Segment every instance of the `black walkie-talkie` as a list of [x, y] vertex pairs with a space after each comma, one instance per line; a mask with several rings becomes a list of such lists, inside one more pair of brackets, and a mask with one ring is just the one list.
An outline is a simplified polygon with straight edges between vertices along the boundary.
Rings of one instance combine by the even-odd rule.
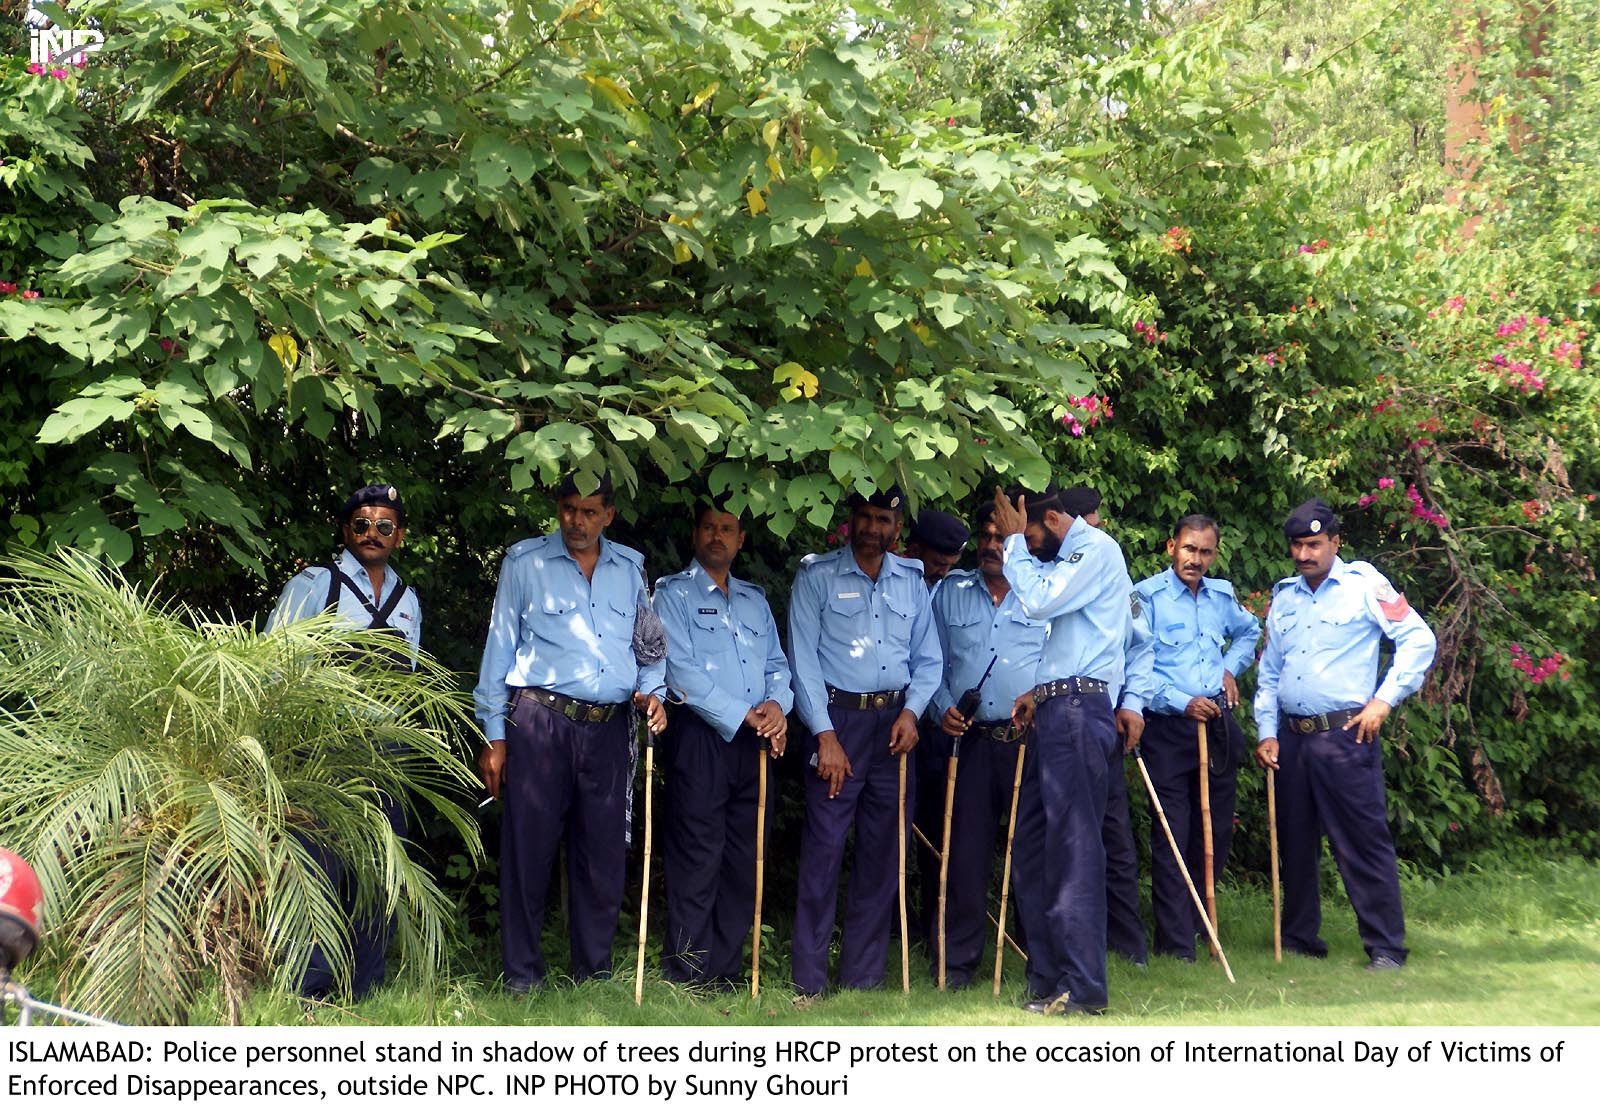
[[981, 689], [999, 658], [995, 654], [979, 681], [961, 695], [956, 705], [956, 709], [963, 719], [970, 721], [981, 700]]

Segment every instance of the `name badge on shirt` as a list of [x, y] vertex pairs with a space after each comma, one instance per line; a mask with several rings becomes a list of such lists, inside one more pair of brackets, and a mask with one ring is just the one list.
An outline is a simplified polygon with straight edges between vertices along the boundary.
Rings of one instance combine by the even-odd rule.
[[853, 591], [851, 592], [838, 593], [836, 597], [839, 599], [851, 599], [860, 598], [860, 591]]
[[714, 616], [720, 613], [718, 609], [714, 608], [699, 608], [698, 613], [701, 615], [705, 615]]

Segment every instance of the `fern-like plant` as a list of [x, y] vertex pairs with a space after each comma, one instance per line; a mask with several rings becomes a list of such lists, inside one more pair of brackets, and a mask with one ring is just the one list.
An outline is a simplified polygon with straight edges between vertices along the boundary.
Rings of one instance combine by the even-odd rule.
[[44, 966], [57, 972], [56, 996], [80, 1009], [135, 1023], [182, 1023], [207, 984], [217, 985], [231, 1021], [252, 984], [269, 980], [291, 989], [318, 943], [348, 979], [350, 957], [344, 914], [307, 846], [332, 846], [349, 863], [360, 908], [397, 917], [395, 937], [405, 961], [430, 972], [444, 952], [454, 907], [384, 819], [381, 794], [427, 802], [454, 827], [474, 858], [481, 852], [475, 822], [459, 801], [475, 780], [458, 750], [471, 706], [448, 671], [424, 656], [415, 673], [360, 666], [364, 654], [380, 655], [392, 636], [344, 630], [326, 615], [261, 635], [248, 623], [218, 622], [138, 588], [88, 556], [66, 553], [14, 557], [0, 583], [0, 840], [30, 859], [46, 892]]

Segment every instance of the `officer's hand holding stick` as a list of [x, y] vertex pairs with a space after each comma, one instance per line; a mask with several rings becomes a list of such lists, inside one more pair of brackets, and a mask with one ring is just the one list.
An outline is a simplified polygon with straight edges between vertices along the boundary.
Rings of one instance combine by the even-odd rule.
[[1012, 849], [1026, 746], [1026, 734], [1023, 734], [1018, 746], [1002, 876], [1002, 885], [997, 926], [996, 954], [993, 989], [995, 998], [999, 998], [1004, 958], [1005, 923], [1009, 890]]
[[940, 865], [938, 899], [938, 964], [937, 987], [945, 990], [947, 981], [946, 964], [947, 949], [946, 942], [947, 893], [954, 796], [957, 776], [961, 739], [981, 703], [983, 686], [998, 661], [997, 653], [975, 685], [965, 690], [944, 718], [945, 724], [962, 724], [960, 731], [953, 734], [952, 754], [947, 766], [942, 844], [939, 854]]
[[751, 995], [754, 999], [759, 996], [759, 982], [762, 910], [764, 883], [764, 845], [769, 745], [781, 754], [782, 738], [773, 744], [763, 737], [760, 741], [758, 760], [758, 800], [755, 839], [755, 890], [752, 944]]
[[1189, 872], [1154, 787], [1153, 782], [1140, 752], [1135, 750], [1134, 754], [1150, 799], [1166, 835], [1175, 860], [1188, 888], [1192, 899], [1205, 927], [1211, 944], [1230, 983], [1236, 982], [1209, 915]]
[[636, 973], [635, 1006], [642, 1004], [642, 994], [648, 914], [653, 824], [653, 766], [654, 744], [656, 736], [667, 724], [664, 708], [657, 696], [635, 693], [634, 704], [645, 714], [647, 729], [645, 745], [646, 760], [643, 864]]

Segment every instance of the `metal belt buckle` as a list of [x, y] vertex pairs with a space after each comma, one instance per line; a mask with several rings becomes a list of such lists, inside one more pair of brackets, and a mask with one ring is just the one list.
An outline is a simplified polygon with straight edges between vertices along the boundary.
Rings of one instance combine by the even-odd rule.
[[1300, 718], [1296, 720], [1296, 727], [1299, 732], [1304, 734], [1315, 733], [1318, 727], [1316, 720], [1309, 718]]
[[591, 722], [598, 722], [603, 721], [606, 709], [598, 705], [594, 705], [588, 709], [587, 720]]

